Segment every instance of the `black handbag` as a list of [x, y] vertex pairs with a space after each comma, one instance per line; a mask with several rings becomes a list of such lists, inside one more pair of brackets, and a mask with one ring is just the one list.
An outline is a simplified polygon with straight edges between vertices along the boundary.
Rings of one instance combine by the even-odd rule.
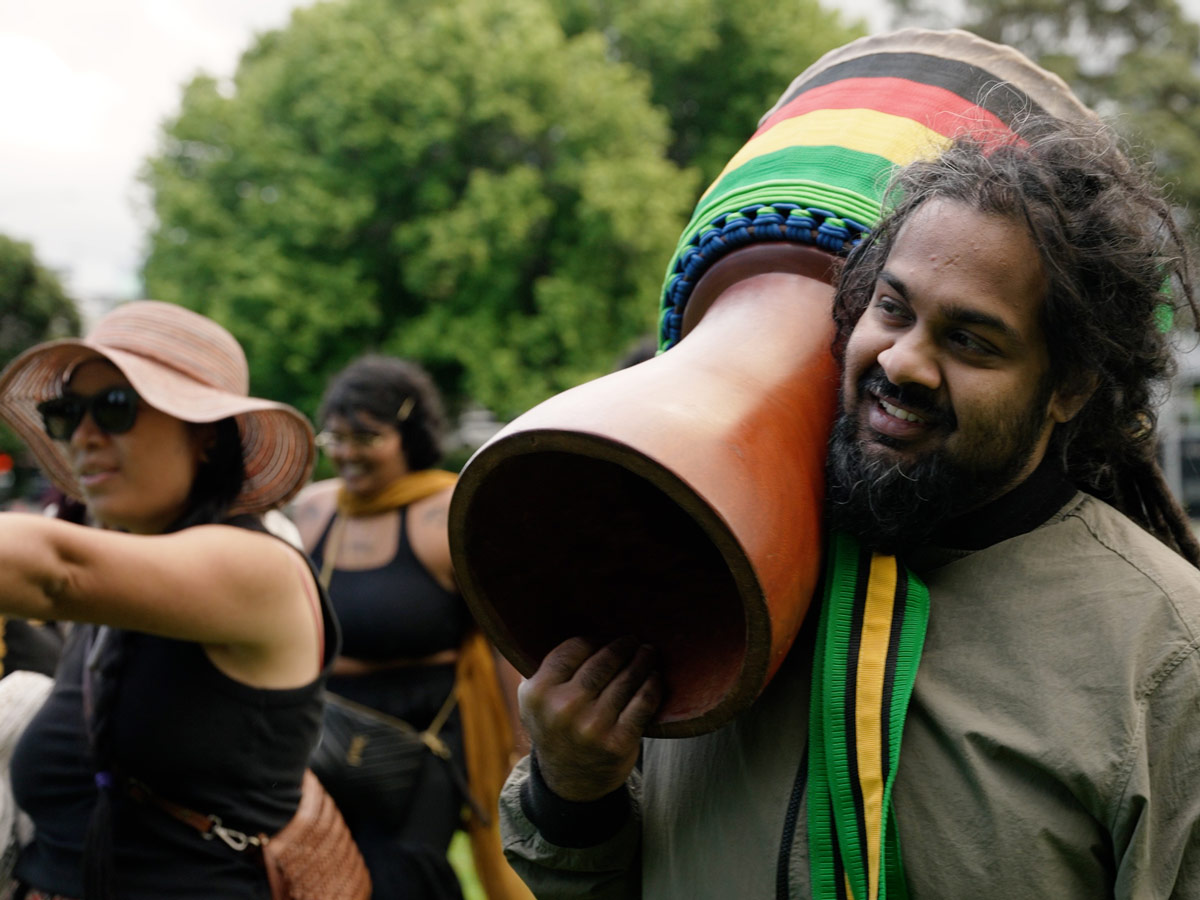
[[[453, 688], [427, 729], [420, 731], [407, 722], [327, 691], [321, 736], [310, 760], [310, 766], [347, 819], [368, 818], [390, 830], [397, 830], [403, 826], [428, 753], [432, 753], [449, 764], [456, 783], [463, 781], [450, 757], [450, 750], [438, 735], [458, 699]], [[318, 580], [325, 590], [329, 587], [336, 556], [340, 548], [345, 520], [337, 514], [330, 528], [324, 562]]]
[[421, 732], [409, 723], [326, 691], [322, 733], [309, 765], [348, 819], [369, 818], [388, 829], [399, 829], [404, 823], [426, 759], [430, 753], [445, 761], [450, 762], [450, 750], [438, 734], [455, 705], [457, 695], [453, 690], [428, 728]]

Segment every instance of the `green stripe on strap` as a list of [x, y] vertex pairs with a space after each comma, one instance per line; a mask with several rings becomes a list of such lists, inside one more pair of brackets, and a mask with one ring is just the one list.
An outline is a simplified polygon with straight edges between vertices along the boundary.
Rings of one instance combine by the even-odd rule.
[[819, 621], [812, 688], [808, 785], [809, 849], [813, 900], [904, 900], [908, 897], [891, 797], [899, 760], [902, 731], [928, 625], [929, 599], [927, 588], [894, 557], [869, 554], [850, 536], [838, 533], [830, 537], [825, 597]]

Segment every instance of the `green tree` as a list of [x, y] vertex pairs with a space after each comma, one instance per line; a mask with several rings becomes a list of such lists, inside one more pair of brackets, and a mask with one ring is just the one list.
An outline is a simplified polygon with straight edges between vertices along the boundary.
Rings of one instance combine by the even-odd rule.
[[[30, 244], [0, 235], [0, 369], [31, 346], [42, 341], [78, 335], [80, 328], [80, 317], [75, 303], [65, 292], [57, 275], [39, 263]], [[18, 459], [23, 456], [23, 444], [12, 431], [0, 423], [0, 451]], [[19, 480], [13, 485], [0, 488], [0, 499], [23, 489], [23, 483]]]
[[541, 0], [459, 0], [441, 5], [399, 0], [350, 0], [299, 10], [286, 29], [264, 35], [242, 58], [231, 89], [200, 76], [185, 89], [180, 114], [164, 126], [159, 150], [144, 170], [157, 218], [143, 272], [148, 295], [203, 311], [229, 327], [247, 348], [255, 389], [312, 411], [327, 375], [368, 348], [421, 360], [452, 399], [468, 396], [505, 416], [608, 369], [616, 349], [653, 326], [664, 265], [699, 186], [694, 172], [682, 171], [665, 156], [670, 136], [665, 114], [650, 105], [647, 78], [630, 65], [609, 60], [603, 38], [591, 32], [568, 38]]
[[847, 24], [839, 13], [822, 7], [816, 0], [741, 0], [737, 3], [712, 0], [551, 0], [568, 34], [603, 33], [611, 57], [631, 62], [651, 76], [653, 101], [670, 113], [673, 136], [669, 155], [680, 165], [699, 167], [705, 184], [710, 183], [753, 131], [758, 118], [772, 105], [792, 79], [822, 54], [865, 33], [861, 24]]
[[28, 347], [42, 341], [77, 335], [80, 328], [80, 317], [74, 301], [67, 296], [56, 274], [37, 262], [32, 245], [0, 235], [0, 369]]
[[[1195, 62], [1200, 51], [1200, 26], [1189, 19], [1176, 0], [1132, 0], [1120, 3], [1099, 0], [965, 0], [948, 18], [946, 5], [935, 0], [895, 0], [904, 21], [963, 27], [991, 40], [1012, 45], [1062, 77], [1082, 99], [1112, 122], [1155, 167], [1161, 180], [1170, 186], [1173, 202], [1193, 211], [1200, 207], [1200, 79]], [[1200, 237], [1200, 222], [1192, 212], [1192, 232]]]

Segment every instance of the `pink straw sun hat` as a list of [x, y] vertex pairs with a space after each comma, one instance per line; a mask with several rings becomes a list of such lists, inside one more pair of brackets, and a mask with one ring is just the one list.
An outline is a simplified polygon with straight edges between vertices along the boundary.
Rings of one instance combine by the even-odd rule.
[[72, 498], [84, 499], [63, 447], [46, 434], [36, 404], [60, 396], [70, 373], [84, 361], [101, 358], [116, 366], [147, 405], [188, 423], [209, 423], [235, 416], [241, 437], [246, 479], [231, 512], [258, 513], [282, 504], [295, 495], [311, 475], [315, 454], [313, 431], [303, 414], [284, 404], [248, 396], [249, 378], [245, 354], [233, 335], [209, 318], [176, 305], [155, 301], [135, 301], [121, 305], [102, 318], [86, 338], [53, 341], [37, 345], [14, 359], [0, 374], [0, 418], [19, 433], [52, 483]]

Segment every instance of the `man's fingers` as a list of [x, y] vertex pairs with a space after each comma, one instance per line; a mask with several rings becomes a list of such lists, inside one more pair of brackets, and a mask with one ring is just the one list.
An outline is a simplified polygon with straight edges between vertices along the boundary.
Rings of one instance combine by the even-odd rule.
[[594, 647], [584, 639], [576, 637], [563, 642], [548, 653], [533, 676], [523, 680], [518, 687], [517, 693], [521, 722], [533, 735], [536, 726], [530, 717], [540, 717], [548, 702], [563, 691], [564, 687], [570, 685], [580, 665], [594, 653]]
[[547, 654], [533, 678], [548, 684], [566, 683], [574, 677], [581, 666], [596, 652], [595, 647], [583, 638], [573, 637], [558, 645]]
[[602, 698], [605, 703], [616, 711], [615, 716], [620, 714], [653, 672], [656, 660], [653, 649], [645, 644], [636, 648], [632, 656], [620, 671], [614, 675], [604, 689]]
[[656, 671], [642, 682], [631, 700], [626, 704], [617, 723], [619, 728], [627, 730], [641, 736], [650, 723], [662, 702], [664, 693], [664, 685], [661, 677]]
[[624, 670], [638, 649], [638, 642], [633, 637], [622, 637], [611, 642], [595, 653], [578, 667], [574, 679], [581, 689], [591, 695], [599, 697], [608, 687], [615, 677]]
[[[607, 744], [612, 731], [626, 713], [626, 707], [638, 696], [654, 669], [655, 657], [653, 650], [630, 636], [612, 641], [596, 652], [586, 640], [574, 638], [561, 644], [548, 654], [536, 674], [521, 684], [518, 693], [522, 721], [535, 741], [545, 741], [553, 735], [562, 735], [569, 741], [577, 739], [598, 747]], [[660, 690], [642, 695], [635, 718], [653, 717], [654, 708], [645, 713], [641, 707], [661, 695]]]
[[618, 744], [625, 743], [631, 735], [635, 741], [640, 739], [644, 730], [656, 711], [663, 693], [661, 679], [654, 670], [655, 654], [650, 647], [644, 645], [637, 648], [632, 658], [610, 681], [602, 693], [579, 718], [577, 726], [588, 739], [602, 745], [611, 745], [613, 738]]
[[663, 693], [661, 678], [654, 672], [655, 652], [630, 637], [614, 641], [580, 660], [591, 648], [583, 641], [566, 641], [549, 654], [536, 674], [520, 686], [522, 718], [532, 737], [546, 782], [556, 794], [570, 800], [590, 800], [606, 795], [625, 780], [635, 764], [643, 731], [657, 710]]

